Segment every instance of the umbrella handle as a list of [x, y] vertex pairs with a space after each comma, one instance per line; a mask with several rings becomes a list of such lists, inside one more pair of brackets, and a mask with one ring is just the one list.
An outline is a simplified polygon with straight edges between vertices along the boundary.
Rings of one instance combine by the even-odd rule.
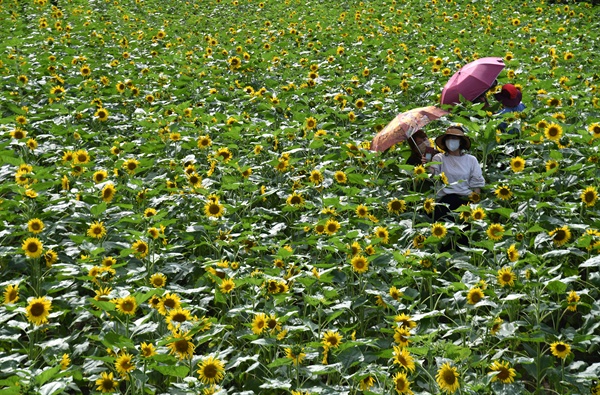
[[411, 139], [414, 145], [417, 149], [419, 153], [421, 156], [421, 157], [425, 154], [423, 154], [418, 146], [415, 141], [412, 135], [409, 138]]

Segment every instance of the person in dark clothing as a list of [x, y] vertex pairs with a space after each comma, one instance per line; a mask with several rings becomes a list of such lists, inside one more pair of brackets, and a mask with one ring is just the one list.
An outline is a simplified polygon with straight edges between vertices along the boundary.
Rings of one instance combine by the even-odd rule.
[[410, 135], [407, 140], [409, 146], [411, 151], [410, 157], [406, 160], [406, 164], [415, 166], [424, 164], [422, 159], [424, 155], [426, 158], [426, 163], [431, 161], [432, 157], [439, 152], [431, 147], [431, 144], [427, 135], [421, 128]]

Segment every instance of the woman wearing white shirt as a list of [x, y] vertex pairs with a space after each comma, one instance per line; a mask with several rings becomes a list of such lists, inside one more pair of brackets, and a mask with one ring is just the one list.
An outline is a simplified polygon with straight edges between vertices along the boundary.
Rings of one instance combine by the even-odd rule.
[[438, 200], [435, 206], [434, 217], [435, 221], [448, 217], [451, 212], [467, 202], [468, 197], [474, 192], [479, 194], [485, 184], [480, 165], [475, 157], [465, 152], [472, 145], [469, 137], [465, 135], [464, 129], [459, 126], [451, 126], [444, 133], [435, 140], [437, 146], [445, 152], [437, 154], [432, 158], [431, 163], [442, 162], [438, 164], [431, 164], [429, 168], [433, 175], [445, 174], [448, 184], [437, 193]]

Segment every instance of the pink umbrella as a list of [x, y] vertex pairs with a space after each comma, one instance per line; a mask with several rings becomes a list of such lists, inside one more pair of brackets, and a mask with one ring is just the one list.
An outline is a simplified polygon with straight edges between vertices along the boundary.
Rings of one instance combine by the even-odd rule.
[[434, 106], [428, 106], [409, 110], [396, 116], [390, 123], [373, 138], [371, 145], [371, 150], [376, 151], [384, 151], [393, 145], [407, 139], [415, 132], [430, 122], [443, 116], [449, 112]]
[[452, 105], [460, 103], [460, 95], [470, 102], [485, 92], [491, 87], [505, 65], [502, 58], [496, 57], [487, 57], [476, 60], [465, 65], [453, 75], [443, 88], [441, 99], [441, 104], [447, 104]]

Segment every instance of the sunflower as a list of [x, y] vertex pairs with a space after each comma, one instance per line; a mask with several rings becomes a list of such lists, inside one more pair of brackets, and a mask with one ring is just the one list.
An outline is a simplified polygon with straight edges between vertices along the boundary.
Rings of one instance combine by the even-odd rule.
[[364, 273], [368, 271], [369, 263], [367, 259], [364, 256], [360, 255], [355, 255], [351, 260], [351, 264], [354, 271], [359, 274]]
[[365, 391], [372, 387], [375, 383], [375, 379], [371, 376], [367, 376], [360, 380], [359, 385], [361, 391]]
[[122, 166], [124, 170], [125, 170], [131, 175], [135, 174], [136, 170], [138, 167], [140, 163], [139, 161], [133, 158], [130, 158], [125, 161]]
[[43, 246], [41, 242], [37, 237], [31, 237], [24, 240], [22, 244], [22, 248], [26, 256], [30, 258], [37, 258], [41, 256], [43, 251]]
[[414, 393], [410, 390], [410, 383], [407, 378], [406, 373], [401, 372], [397, 372], [393, 378], [394, 383], [394, 387], [397, 393], [400, 394], [410, 394]]
[[150, 277], [149, 281], [151, 285], [155, 288], [162, 288], [166, 285], [167, 277], [162, 273], [155, 273]]
[[144, 217], [146, 218], [150, 218], [156, 215], [157, 214], [157, 210], [153, 208], [148, 208], [144, 210]]
[[575, 290], [571, 290], [567, 297], [567, 302], [568, 304], [567, 308], [568, 310], [573, 312], [577, 311], [577, 305], [580, 300], [580, 297]]
[[276, 315], [274, 314], [270, 314], [266, 319], [266, 323], [267, 327], [271, 333], [273, 333], [281, 331], [281, 325]]
[[100, 377], [94, 382], [97, 387], [97, 391], [100, 391], [104, 393], [109, 393], [118, 392], [118, 382], [114, 380], [112, 372], [102, 372]]
[[407, 207], [405, 202], [406, 201], [395, 198], [388, 202], [387, 206], [388, 212], [396, 214], [399, 214], [405, 212]]
[[87, 232], [87, 236], [94, 238], [99, 239], [103, 238], [106, 234], [106, 229], [103, 224], [103, 222], [93, 222], [90, 226]]
[[511, 159], [510, 166], [513, 172], [517, 173], [523, 171], [525, 167], [525, 160], [519, 156], [516, 157]]
[[482, 290], [478, 287], [473, 287], [475, 288], [470, 289], [467, 295], [467, 303], [473, 305], [477, 304], [480, 301], [484, 298], [484, 295]]
[[104, 108], [100, 108], [95, 112], [94, 116], [96, 116], [99, 121], [103, 122], [108, 120], [109, 114], [108, 110], [107, 110]]
[[[41, 325], [48, 322], [48, 317], [52, 308], [51, 300], [50, 300], [45, 297], [39, 297], [30, 299], [26, 308], [26, 317], [28, 321], [35, 325]], [[6, 301], [6, 295], [5, 298]]]
[[546, 171], [549, 172], [559, 167], [559, 163], [555, 160], [549, 159], [551, 160], [546, 161], [545, 166]]
[[155, 346], [151, 343], [142, 342], [140, 345], [140, 351], [142, 356], [146, 358], [153, 357], [151, 356], [157, 355]]
[[362, 204], [361, 204], [359, 205], [358, 205], [355, 211], [358, 217], [360, 218], [364, 218], [368, 216], [368, 207]]
[[306, 356], [304, 352], [304, 348], [300, 346], [296, 345], [292, 347], [286, 347], [285, 350], [285, 357], [293, 361], [291, 362], [296, 366], [302, 363]]
[[593, 138], [595, 139], [600, 138], [600, 123], [592, 123], [588, 128], [588, 129], [592, 135]]
[[505, 268], [500, 269], [497, 274], [497, 279], [500, 285], [504, 287], [504, 286], [508, 286], [510, 287], [514, 286], [514, 282], [517, 278], [515, 273], [513, 272], [511, 267], [503, 267]]
[[568, 242], [571, 238], [571, 233], [567, 225], [564, 226], [559, 228], [557, 228], [549, 232], [549, 236], [552, 237], [554, 245], [559, 246], [561, 246]]
[[323, 336], [322, 343], [325, 348], [325, 349], [329, 349], [333, 348], [334, 349], [339, 347], [342, 341], [342, 335], [340, 335], [338, 331], [328, 331], [323, 334]]
[[434, 223], [431, 228], [431, 235], [439, 239], [440, 239], [444, 238], [447, 234], [447, 230], [445, 226], [443, 224], [439, 223]]
[[460, 387], [459, 380], [459, 374], [456, 368], [452, 366], [448, 363], [444, 363], [438, 372], [436, 376], [436, 380], [441, 390], [449, 393], [453, 393]]
[[34, 234], [36, 234], [41, 233], [44, 227], [44, 222], [37, 218], [34, 218], [28, 221], [28, 231]]
[[500, 329], [503, 322], [503, 321], [500, 317], [496, 317], [492, 323], [491, 327], [490, 328], [490, 333], [493, 335], [497, 334]]
[[236, 286], [234, 281], [231, 279], [223, 279], [221, 283], [219, 287], [219, 288], [223, 294], [224, 293], [227, 294], [227, 293], [231, 293], [235, 287]]
[[16, 303], [19, 299], [19, 284], [9, 284], [6, 288], [4, 292], [4, 299], [3, 304], [7, 305], [8, 304], [12, 304]]
[[210, 201], [205, 204], [204, 208], [204, 212], [206, 216], [210, 218], [211, 217], [218, 218], [222, 216], [224, 212], [224, 206], [222, 205], [217, 201]]
[[134, 316], [138, 306], [136, 299], [131, 294], [123, 298], [118, 298], [112, 301], [115, 305], [115, 308], [122, 313], [130, 316]]
[[147, 243], [145, 241], [141, 240], [137, 240], [132, 244], [131, 249], [134, 250], [134, 253], [137, 257], [142, 258], [146, 257], [149, 253], [149, 247]]
[[328, 235], [334, 235], [341, 227], [339, 223], [339, 222], [334, 219], [330, 219], [326, 222], [324, 230]]
[[334, 173], [334, 177], [337, 182], [341, 184], [345, 184], [347, 182], [347, 178], [346, 174], [342, 171], [337, 171]]
[[195, 345], [190, 341], [191, 337], [188, 333], [184, 333], [180, 331], [175, 331], [170, 339], [170, 343], [167, 345], [170, 349], [170, 354], [176, 354], [180, 360], [192, 357], [195, 347]]
[[73, 161], [74, 164], [86, 164], [90, 162], [91, 158], [89, 154], [86, 150], [78, 150], [74, 152]]
[[201, 361], [198, 365], [199, 369], [197, 371], [200, 381], [205, 384], [213, 385], [223, 380], [224, 376], [224, 362], [211, 356]]
[[94, 297], [95, 300], [100, 301], [106, 301], [106, 302], [110, 301], [109, 296], [109, 295], [112, 290], [112, 288], [108, 287], [102, 288], [102, 287], [97, 290], [94, 291], [96, 295]]
[[168, 313], [166, 317], [166, 322], [168, 326], [168, 329], [174, 332], [178, 331], [180, 326], [186, 322], [189, 322], [194, 320], [189, 310], [180, 308], [174, 308], [176, 309], [171, 309]]
[[323, 182], [323, 176], [319, 169], [315, 169], [313, 170], [312, 170], [308, 178], [313, 184], [318, 186], [319, 185]]
[[598, 193], [595, 187], [593, 186], [589, 186], [581, 193], [580, 197], [583, 203], [585, 203], [587, 207], [592, 207], [595, 205], [598, 198]]
[[93, 181], [97, 184], [103, 182], [108, 176], [108, 175], [107, 171], [103, 170], [99, 170], [95, 172], [94, 172], [92, 177]]
[[570, 345], [560, 341], [558, 341], [551, 344], [550, 347], [552, 355], [553, 355], [559, 358], [564, 359], [570, 354], [571, 350], [571, 349]]
[[544, 134], [547, 139], [557, 142], [561, 139], [563, 132], [563, 130], [561, 126], [555, 123], [552, 123], [547, 125], [547, 126], [544, 130]]
[[256, 314], [252, 322], [252, 329], [253, 333], [258, 334], [256, 335], [260, 334], [266, 329], [267, 325], [267, 318], [265, 314], [263, 313], [259, 313], [257, 314]]
[[120, 375], [124, 377], [135, 369], [135, 364], [133, 361], [133, 354], [123, 353], [115, 360], [115, 369]]
[[389, 233], [387, 229], [384, 227], [380, 226], [375, 229], [374, 233], [374, 237], [380, 239], [381, 243], [386, 244], [389, 242]]
[[519, 253], [517, 248], [516, 248], [515, 244], [511, 244], [507, 251], [507, 255], [510, 262], [516, 262], [519, 258]]
[[27, 131], [21, 128], [17, 127], [11, 131], [10, 134], [11, 137], [18, 140], [20, 139], [24, 139], [27, 135]]
[[311, 130], [317, 127], [317, 121], [314, 117], [310, 117], [305, 120], [305, 125], [306, 129]]
[[491, 380], [492, 382], [499, 381], [505, 384], [509, 384], [514, 382], [514, 377], [516, 377], [516, 372], [514, 368], [511, 368], [508, 362], [504, 362], [494, 361], [491, 365], [489, 374], [494, 374]]
[[163, 296], [158, 305], [158, 310], [161, 315], [166, 315], [169, 310], [179, 308], [181, 304], [181, 301], [177, 294], [168, 293]]
[[435, 200], [432, 198], [429, 198], [425, 199], [423, 206], [426, 213], [428, 214], [432, 214], [434, 210], [435, 204]]
[[212, 145], [212, 141], [210, 137], [207, 135], [201, 135], [203, 136], [199, 136], [198, 139], [197, 145], [199, 149], [206, 149]]
[[410, 340], [409, 341], [410, 334], [410, 330], [407, 328], [403, 326], [399, 326], [394, 329], [394, 334], [393, 336], [394, 340], [401, 348], [408, 347]]
[[500, 224], [494, 223], [490, 225], [486, 231], [488, 238], [494, 241], [500, 241], [502, 238], [505, 230], [503, 226]]
[[101, 192], [102, 199], [103, 201], [108, 203], [112, 201], [116, 193], [116, 189], [114, 185], [111, 183], [107, 183], [103, 188]]
[[413, 238], [412, 244], [414, 248], [419, 249], [424, 247], [424, 243], [426, 239], [425, 235], [419, 234]]
[[501, 185], [503, 186], [498, 186], [495, 190], [495, 195], [502, 200], [507, 200], [511, 198], [512, 197], [512, 193], [509, 187], [505, 185]]
[[404, 348], [397, 346], [393, 346], [393, 352], [394, 356], [393, 363], [400, 365], [401, 368], [414, 372], [415, 370], [415, 364], [413, 358], [408, 350]]

